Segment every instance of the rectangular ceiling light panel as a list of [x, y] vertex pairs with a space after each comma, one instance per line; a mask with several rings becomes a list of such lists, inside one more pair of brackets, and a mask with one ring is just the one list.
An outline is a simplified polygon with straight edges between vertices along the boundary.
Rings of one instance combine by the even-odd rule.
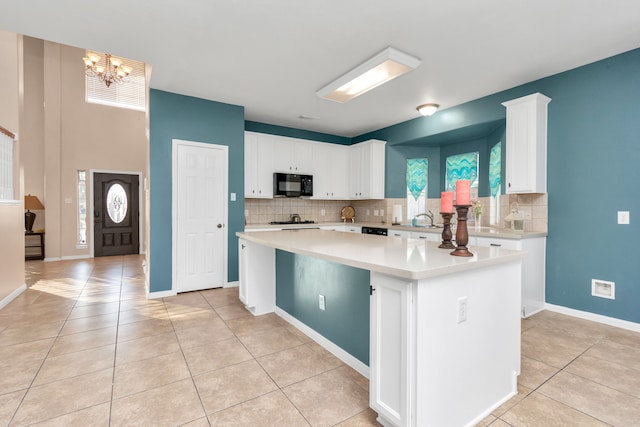
[[330, 100], [343, 103], [348, 101], [419, 66], [421, 62], [419, 59], [391, 47], [389, 47], [368, 60], [317, 91], [316, 94], [321, 97]]

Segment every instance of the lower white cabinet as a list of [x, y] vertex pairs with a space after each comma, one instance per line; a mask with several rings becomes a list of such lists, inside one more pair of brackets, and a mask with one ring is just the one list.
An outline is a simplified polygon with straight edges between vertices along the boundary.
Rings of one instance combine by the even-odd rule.
[[410, 281], [405, 282], [376, 274], [372, 281], [372, 287], [370, 303], [370, 407], [376, 411], [382, 419], [390, 422], [396, 426], [410, 426], [411, 414], [410, 398], [413, 378], [411, 358], [414, 352], [410, 346], [416, 346], [412, 336], [413, 300], [412, 296], [414, 285]]
[[[520, 299], [521, 260], [485, 268], [459, 272], [412, 281], [375, 272], [371, 272], [370, 323], [370, 407], [379, 414], [377, 421], [384, 426], [407, 427], [476, 425], [488, 414], [517, 393], [517, 376], [520, 372], [520, 320], [518, 303]], [[460, 306], [465, 303], [464, 318], [460, 318]]]
[[389, 229], [388, 232], [388, 236], [391, 237], [396, 237], [409, 238], [411, 237], [411, 233], [407, 231], [391, 229]]
[[442, 240], [441, 237], [441, 233], [414, 232], [410, 232], [410, 237], [416, 239], [420, 239], [433, 242], [439, 242]]
[[542, 310], [545, 304], [545, 277], [546, 237], [541, 237], [521, 239], [517, 240], [485, 237], [470, 237], [469, 245], [517, 250], [523, 250], [527, 252], [527, 256], [522, 263], [522, 292], [521, 315], [524, 319]]
[[239, 257], [239, 299], [252, 314], [256, 315], [260, 315], [273, 312], [275, 309], [275, 249], [247, 241], [243, 239], [239, 239], [238, 245]]
[[339, 231], [344, 232], [361, 233], [362, 231], [362, 227], [360, 226], [344, 224], [344, 225], [322, 226], [321, 225], [320, 229], [327, 230]]

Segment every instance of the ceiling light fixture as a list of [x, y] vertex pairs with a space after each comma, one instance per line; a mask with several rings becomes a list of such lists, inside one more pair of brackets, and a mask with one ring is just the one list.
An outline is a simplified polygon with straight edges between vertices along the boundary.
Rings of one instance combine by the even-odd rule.
[[358, 66], [315, 92], [320, 97], [337, 102], [344, 103], [374, 88], [420, 66], [421, 61], [417, 58], [391, 47], [388, 47], [382, 51]]
[[426, 103], [428, 104], [423, 104], [419, 106], [416, 108], [419, 113], [424, 116], [430, 116], [436, 112], [439, 107], [439, 104], [431, 103]]
[[108, 88], [114, 82], [122, 84], [132, 71], [131, 67], [126, 66], [122, 64], [122, 60], [116, 58], [109, 54], [104, 55], [106, 56], [104, 65], [101, 64], [101, 57], [97, 53], [89, 52], [86, 57], [83, 58], [86, 68], [86, 74], [89, 76], [96, 77], [105, 83]]

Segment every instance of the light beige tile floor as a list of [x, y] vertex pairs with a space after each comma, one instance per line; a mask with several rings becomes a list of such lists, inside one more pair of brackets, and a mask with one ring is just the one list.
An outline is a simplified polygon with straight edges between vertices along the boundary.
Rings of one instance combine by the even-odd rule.
[[[146, 300], [140, 256], [126, 256], [74, 261], [27, 263], [26, 280], [29, 288], [0, 312], [0, 426], [243, 426], [376, 426], [376, 413], [368, 408], [368, 381], [276, 315], [253, 317], [238, 303], [237, 288], [200, 291], [157, 300]], [[547, 311], [522, 321], [522, 372], [519, 378], [519, 394], [482, 421], [481, 426], [640, 426], [640, 334]]]

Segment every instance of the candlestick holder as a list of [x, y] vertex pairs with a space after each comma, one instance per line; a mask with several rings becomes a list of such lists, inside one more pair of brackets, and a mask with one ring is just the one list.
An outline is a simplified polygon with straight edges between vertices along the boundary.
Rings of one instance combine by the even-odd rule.
[[444, 227], [442, 233], [442, 242], [439, 246], [439, 248], [448, 249], [455, 249], [456, 247], [452, 242], [452, 234], [450, 226], [450, 221], [453, 216], [453, 212], [440, 212], [443, 219], [443, 223]]
[[457, 246], [455, 250], [450, 254], [454, 256], [468, 257], [472, 257], [474, 255], [467, 249], [468, 239], [467, 214], [469, 209], [472, 205], [453, 205], [456, 209], [457, 213], [457, 218], [456, 241]]

